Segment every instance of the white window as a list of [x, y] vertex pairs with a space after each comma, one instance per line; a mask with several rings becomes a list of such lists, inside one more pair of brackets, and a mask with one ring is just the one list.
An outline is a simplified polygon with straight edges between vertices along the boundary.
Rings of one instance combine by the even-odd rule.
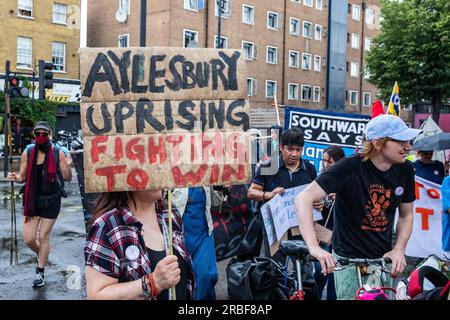
[[192, 40], [193, 43], [194, 41], [198, 43], [198, 32], [196, 31], [184, 29], [183, 32], [183, 40], [184, 38], [183, 46], [187, 48], [189, 44]]
[[197, 11], [198, 9], [198, 0], [184, 0], [184, 9], [190, 10], [194, 10]]
[[278, 13], [268, 11], [267, 14], [267, 28], [277, 30], [278, 28]]
[[298, 100], [298, 84], [290, 83], [288, 85], [288, 99], [293, 100]]
[[360, 6], [354, 5], [353, 3], [352, 8], [352, 19], [358, 21], [360, 21], [360, 14], [361, 10]]
[[253, 78], [247, 78], [247, 95], [250, 96], [255, 96], [257, 92], [256, 87], [257, 89], [257, 80]]
[[359, 77], [359, 63], [353, 62], [351, 62], [351, 68], [350, 73], [351, 77]]
[[18, 16], [27, 17], [33, 17], [33, 0], [18, 0]]
[[300, 35], [300, 20], [295, 18], [290, 18], [290, 34], [296, 35]]
[[373, 25], [374, 23], [374, 11], [371, 9], [366, 9], [365, 11], [366, 17], [365, 15], [366, 24], [369, 25]]
[[129, 47], [130, 45], [129, 39], [130, 35], [127, 33], [128, 34], [123, 34], [119, 35], [118, 40], [118, 47], [121, 48]]
[[320, 87], [316, 86], [314, 86], [313, 89], [313, 102], [320, 102]]
[[61, 42], [53, 42], [52, 45], [52, 58], [53, 66], [54, 64], [53, 70], [58, 71], [65, 71], [65, 50], [66, 44]]
[[302, 53], [302, 69], [309, 70], [311, 70], [312, 66], [312, 55], [307, 53]]
[[293, 2], [297, 3], [301, 3], [301, 0], [290, 0]]
[[32, 68], [32, 38], [21, 37], [17, 37], [17, 68]]
[[67, 5], [65, 4], [57, 3], [53, 3], [53, 23], [63, 24], [67, 24]]
[[316, 9], [321, 10], [322, 10], [323, 5], [323, 1], [321, 0], [316, 0]]
[[277, 59], [278, 57], [277, 52], [277, 48], [275, 47], [267, 46], [267, 49], [266, 62], [272, 64], [277, 64]]
[[221, 9], [222, 15], [222, 17], [228, 17], [230, 14], [230, 5], [229, 0], [216, 0], [215, 7], [215, 15], [218, 16], [219, 14], [219, 7], [220, 3], [222, 5]]
[[220, 43], [218, 43], [218, 37], [216, 34], [214, 37], [214, 48], [221, 48], [225, 49], [228, 48], [228, 38], [223, 36], [220, 37]]
[[277, 82], [272, 80], [266, 80], [266, 90], [265, 97], [268, 98], [273, 98], [276, 94], [276, 88]]
[[311, 100], [311, 86], [309, 85], [301, 85], [301, 100], [303, 101], [307, 101]]
[[370, 51], [371, 47], [371, 42], [372, 42], [371, 38], [365, 37], [364, 48], [365, 51]]
[[321, 41], [322, 37], [322, 26], [317, 24], [315, 26], [315, 40]]
[[132, 0], [119, 0], [119, 10], [123, 11], [128, 15], [130, 15], [130, 1]]
[[306, 6], [313, 7], [313, 0], [304, 0], [304, 5]]
[[369, 78], [370, 80], [370, 73], [367, 67], [364, 69], [364, 79], [368, 80]]
[[357, 49], [359, 49], [359, 44], [360, 40], [359, 39], [359, 35], [354, 33], [352, 33], [351, 36], [351, 47]]
[[254, 43], [245, 41], [243, 41], [242, 44], [242, 48], [244, 52], [245, 56], [245, 59], [250, 60], [256, 59], [255, 58], [255, 47]]
[[320, 72], [321, 68], [321, 56], [315, 55], [314, 58], [314, 71], [319, 72]]
[[303, 37], [310, 38], [312, 38], [313, 34], [313, 24], [311, 22], [303, 21]]
[[357, 105], [358, 103], [357, 104], [358, 98], [358, 91], [349, 91], [349, 95], [350, 105]]
[[243, 5], [243, 11], [242, 22], [248, 24], [254, 24], [254, 17], [255, 11], [254, 7], [246, 5]]
[[368, 107], [370, 106], [371, 100], [371, 93], [367, 92], [364, 92], [363, 95], [363, 106]]
[[299, 52], [297, 51], [290, 50], [289, 53], [289, 67], [299, 68]]

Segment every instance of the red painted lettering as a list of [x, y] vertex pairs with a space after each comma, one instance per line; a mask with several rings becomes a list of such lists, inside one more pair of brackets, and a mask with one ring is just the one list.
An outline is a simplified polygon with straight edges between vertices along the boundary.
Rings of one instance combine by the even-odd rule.
[[118, 161], [122, 159], [123, 157], [123, 149], [122, 138], [120, 137], [116, 137], [115, 142], [115, 152], [114, 150], [115, 156], [115, 160]]
[[106, 143], [108, 140], [108, 136], [97, 136], [92, 139], [91, 144], [91, 161], [92, 165], [98, 162], [99, 162], [99, 153], [105, 153], [107, 148], [106, 149], [106, 145], [98, 145], [101, 143]]
[[211, 156], [215, 157], [214, 158], [214, 162], [217, 163], [222, 163], [224, 155], [222, 136], [220, 133], [215, 133], [213, 138], [212, 136], [211, 139], [212, 140], [208, 140], [207, 132], [206, 132], [202, 134], [202, 156], [203, 162], [208, 162]]
[[224, 183], [230, 181], [232, 176], [236, 177], [239, 181], [244, 181], [245, 177], [246, 169], [245, 165], [238, 165], [238, 170], [236, 170], [230, 165], [224, 165], [223, 169], [222, 178], [222, 182]]
[[149, 181], [149, 178], [147, 173], [141, 169], [140, 169], [134, 168], [136, 169], [132, 169], [128, 175], [127, 180], [128, 185], [134, 189], [135, 190], [141, 190], [145, 189]]
[[163, 164], [166, 160], [166, 152], [164, 140], [164, 137], [162, 136], [159, 137], [158, 145], [155, 145], [155, 140], [153, 136], [150, 136], [148, 142], [148, 152], [149, 160], [150, 164], [153, 164], [157, 162], [157, 156], [159, 156], [160, 163]]
[[433, 199], [440, 199], [440, 192], [439, 194], [438, 190], [431, 188], [432, 189], [428, 189], [427, 192], [428, 196]]
[[185, 174], [182, 173], [180, 168], [178, 167], [180, 166], [173, 166], [172, 169], [172, 174], [176, 185], [184, 186], [191, 185], [195, 185], [201, 182], [206, 173], [208, 169], [208, 165], [204, 164], [199, 166], [198, 170], [196, 172], [190, 171], [189, 171]]
[[240, 133], [235, 132], [228, 136], [226, 140], [226, 147], [227, 159], [226, 163], [241, 163], [241, 164], [245, 162], [246, 154], [245, 149], [243, 144], [238, 142], [238, 141], [240, 137]]
[[180, 145], [184, 140], [184, 135], [170, 135], [165, 138], [167, 142], [173, 144], [171, 152], [172, 159], [171, 160], [172, 164], [177, 164], [181, 163], [182, 153], [180, 149]]
[[214, 165], [209, 169], [211, 170], [210, 177], [210, 184], [214, 184], [218, 183], [219, 179], [220, 168], [219, 165]]
[[99, 176], [106, 176], [107, 180], [107, 191], [110, 192], [114, 191], [115, 183], [115, 177], [113, 177], [117, 174], [122, 174], [126, 172], [126, 167], [127, 166], [124, 165], [120, 166], [115, 166], [100, 168], [96, 170], [96, 175]]
[[429, 216], [434, 214], [434, 211], [431, 209], [422, 208], [418, 207], [417, 209], [416, 207], [416, 213], [417, 213], [421, 214], [422, 218], [422, 230], [429, 230], [429, 220], [428, 218]]
[[196, 143], [196, 136], [194, 135], [193, 134], [190, 138], [191, 142], [191, 146], [190, 159], [192, 164], [196, 164], [198, 159], [197, 160]]
[[415, 184], [415, 190], [416, 200], [420, 200], [420, 192], [419, 188], [424, 188], [424, 185], [416, 181]]
[[125, 150], [127, 158], [131, 160], [138, 160], [142, 165], [145, 161], [145, 149], [143, 145], [137, 144], [140, 142], [141, 138], [137, 137], [139, 138], [134, 138], [129, 141], [126, 145], [126, 150]]

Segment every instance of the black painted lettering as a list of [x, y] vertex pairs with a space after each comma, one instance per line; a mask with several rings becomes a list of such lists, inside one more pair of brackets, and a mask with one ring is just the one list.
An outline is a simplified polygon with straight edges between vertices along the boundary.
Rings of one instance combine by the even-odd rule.
[[200, 119], [202, 126], [202, 131], [206, 131], [205, 130], [207, 123], [207, 107], [206, 103], [202, 100], [201, 99], [200, 106]]
[[179, 103], [178, 111], [179, 115], [183, 117], [184, 119], [189, 121], [186, 123], [180, 122], [178, 119], [176, 122], [177, 126], [178, 126], [183, 129], [185, 129], [191, 131], [194, 127], [195, 123], [194, 123], [196, 118], [194, 116], [188, 109], [189, 108], [192, 110], [196, 109], [195, 108], [195, 104], [190, 100], [186, 100]]
[[101, 107], [101, 112], [103, 120], [103, 128], [98, 127], [94, 122], [93, 116], [94, 110], [94, 105], [89, 106], [86, 113], [86, 122], [91, 132], [96, 135], [102, 135], [106, 134], [112, 130], [112, 122], [111, 115], [108, 110], [107, 104], [102, 102]]
[[123, 124], [124, 120], [128, 119], [134, 115], [135, 109], [133, 105], [131, 103], [122, 101], [122, 102], [117, 103], [115, 106], [115, 110], [114, 117], [115, 119], [116, 133], [124, 133], [124, 128]]
[[166, 85], [173, 91], [179, 91], [182, 87], [182, 79], [176, 68], [176, 64], [178, 63], [182, 63], [185, 61], [185, 57], [181, 55], [175, 55], [171, 60], [169, 64], [169, 69], [173, 77], [173, 82], [171, 82], [167, 80], [165, 80]]
[[132, 86], [131, 91], [134, 93], [143, 93], [147, 92], [149, 86], [145, 85], [138, 85], [141, 69], [143, 73], [144, 65], [144, 56], [142, 55], [135, 55], [133, 56], [132, 69]]
[[230, 105], [227, 110], [226, 119], [228, 123], [234, 126], [242, 126], [243, 131], [247, 131], [249, 128], [249, 117], [247, 113], [243, 112], [236, 112], [234, 115], [240, 119], [234, 119], [233, 117], [233, 110], [241, 107], [245, 107], [245, 103], [246, 103], [244, 99], [239, 99], [234, 101], [230, 104]]
[[[96, 82], [109, 82], [114, 95], [118, 95], [122, 93], [116, 76], [113, 68], [107, 56], [103, 53], [99, 53], [96, 58], [92, 66], [87, 79], [85, 85], [83, 92], [83, 96], [91, 97], [93, 88]], [[103, 67], [103, 72], [99, 72]]]
[[154, 106], [153, 102], [144, 98], [139, 100], [137, 103], [136, 112], [136, 129], [138, 134], [144, 133], [145, 129], [146, 123], [150, 124], [153, 128], [159, 132], [162, 132], [165, 128], [163, 124], [162, 124], [153, 116]]
[[131, 53], [131, 50], [125, 51], [122, 56], [122, 58], [117, 57], [117, 56], [113, 51], [109, 50], [108, 51], [108, 55], [119, 68], [120, 75], [121, 79], [121, 86], [124, 93], [126, 93], [130, 92], [130, 84], [128, 76], [128, 69], [131, 63], [130, 57]]
[[197, 84], [199, 88], [203, 88], [208, 86], [209, 85], [210, 73], [210, 65], [206, 62], [198, 62], [196, 65], [196, 72]]
[[209, 62], [211, 63], [212, 75], [212, 89], [217, 91], [218, 87], [218, 78], [219, 76], [221, 80], [224, 88], [224, 90], [228, 90], [229, 86], [228, 87], [228, 82], [226, 76], [224, 75], [224, 71], [225, 65], [221, 60], [217, 59], [213, 59]]
[[[194, 65], [191, 61], [187, 61], [183, 63], [182, 68], [183, 80], [183, 84], [182, 88], [185, 89], [191, 89], [195, 87], [197, 83], [196, 74], [195, 76], [194, 69]], [[191, 79], [190, 83], [189, 79]]]
[[169, 100], [165, 100], [164, 105], [165, 121], [165, 125], [168, 131], [173, 129], [173, 121], [174, 123], [172, 112], [172, 108], [171, 101]]
[[166, 69], [162, 69], [158, 70], [156, 69], [156, 65], [158, 61], [162, 61], [165, 59], [166, 55], [152, 55], [150, 59], [150, 72], [149, 87], [149, 91], [152, 92], [163, 93], [164, 91], [164, 85], [156, 86], [156, 79], [158, 78], [165, 77]]
[[228, 57], [224, 52], [220, 51], [219, 54], [220, 56], [225, 62], [228, 66], [228, 89], [225, 90], [238, 90], [237, 71], [237, 61], [239, 58], [241, 54], [237, 51], [235, 51], [231, 57]]
[[224, 125], [225, 117], [225, 104], [223, 100], [219, 100], [219, 106], [220, 107], [216, 108], [216, 102], [218, 101], [213, 101], [209, 103], [208, 109], [209, 119], [209, 128], [211, 129], [215, 127], [215, 120], [217, 123], [217, 128], [219, 129], [223, 129]]

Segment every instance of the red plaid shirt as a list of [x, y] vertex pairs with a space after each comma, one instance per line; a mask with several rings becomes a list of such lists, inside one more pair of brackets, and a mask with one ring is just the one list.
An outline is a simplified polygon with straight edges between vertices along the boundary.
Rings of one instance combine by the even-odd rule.
[[[87, 240], [84, 252], [85, 256], [85, 264], [94, 268], [98, 271], [104, 274], [117, 279], [121, 282], [127, 282], [139, 279], [152, 271], [144, 240], [141, 233], [142, 225], [135, 217], [132, 213], [129, 208], [114, 209], [102, 215], [93, 223], [87, 236]], [[172, 235], [173, 247], [188, 264], [191, 272], [187, 276], [188, 280], [186, 297], [189, 299], [193, 299], [194, 274], [192, 268], [191, 257], [185, 246], [182, 225], [182, 220], [178, 210], [173, 209], [172, 229], [173, 229]], [[167, 229], [168, 223], [168, 209], [161, 212], [157, 212], [157, 219], [161, 230]], [[133, 245], [139, 249], [139, 257], [134, 260], [129, 260], [125, 253], [127, 248]]]

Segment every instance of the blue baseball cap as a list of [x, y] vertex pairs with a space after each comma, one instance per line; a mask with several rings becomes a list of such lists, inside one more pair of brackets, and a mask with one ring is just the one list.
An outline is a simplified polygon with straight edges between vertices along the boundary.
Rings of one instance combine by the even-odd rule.
[[387, 114], [383, 114], [385, 115], [380, 115], [372, 119], [368, 122], [366, 126], [365, 133], [366, 139], [370, 141], [370, 140], [383, 138], [390, 138], [401, 141], [408, 141], [414, 139], [423, 130], [417, 129], [409, 128], [400, 117]]

